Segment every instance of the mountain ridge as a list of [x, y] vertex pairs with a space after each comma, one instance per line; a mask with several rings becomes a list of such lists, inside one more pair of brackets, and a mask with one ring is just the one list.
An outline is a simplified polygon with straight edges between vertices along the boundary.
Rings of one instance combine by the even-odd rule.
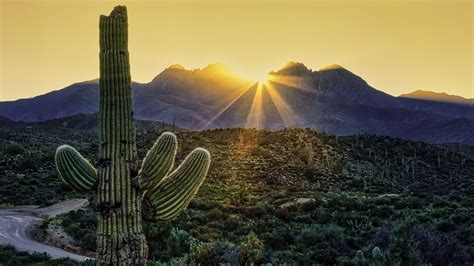
[[[132, 83], [135, 107], [135, 118], [145, 120], [164, 121], [168, 123], [175, 121], [178, 126], [192, 130], [209, 128], [250, 127], [258, 126], [262, 128], [275, 129], [287, 127], [309, 127], [340, 135], [356, 134], [364, 132], [403, 137], [432, 142], [438, 142], [431, 136], [437, 136], [445, 142], [461, 142], [474, 143], [470, 136], [474, 126], [471, 122], [474, 118], [474, 110], [473, 106], [448, 102], [392, 96], [374, 88], [361, 77], [339, 65], [330, 65], [314, 71], [299, 62], [290, 62], [282, 68], [269, 73], [269, 80], [263, 84], [263, 89], [259, 94], [257, 83], [242, 79], [222, 64], [212, 64], [203, 68], [190, 70], [181, 65], [172, 65], [158, 74], [148, 83]], [[93, 114], [98, 111], [99, 88], [98, 79], [75, 83], [62, 89], [32, 98], [6, 102], [0, 102], [0, 115], [11, 120], [32, 122], [56, 119], [80, 113]], [[259, 108], [255, 103], [257, 94], [261, 95]], [[466, 119], [462, 125], [459, 119]], [[255, 117], [256, 112], [262, 117]]]
[[461, 96], [448, 94], [444, 92], [438, 92], [423, 90], [416, 90], [409, 93], [403, 94], [397, 97], [404, 98], [417, 99], [421, 100], [436, 101], [453, 103], [462, 104], [474, 105], [474, 98], [466, 98]]

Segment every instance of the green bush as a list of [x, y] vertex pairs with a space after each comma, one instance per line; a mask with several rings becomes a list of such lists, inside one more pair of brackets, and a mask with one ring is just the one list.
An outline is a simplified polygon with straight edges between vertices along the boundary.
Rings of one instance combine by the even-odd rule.
[[19, 170], [35, 170], [37, 169], [37, 165], [34, 159], [28, 158], [24, 158], [20, 163], [18, 167]]
[[5, 148], [5, 153], [14, 156], [19, 154], [23, 154], [25, 151], [24, 147], [18, 144], [11, 144]]
[[91, 209], [73, 211], [65, 215], [60, 216], [62, 217], [61, 226], [64, 228], [65, 232], [72, 236], [77, 242], [76, 244], [86, 250], [95, 251], [96, 247], [96, 234], [97, 222], [95, 212]]
[[263, 254], [264, 246], [263, 244], [254, 233], [250, 233], [241, 245], [240, 250], [241, 262], [244, 264], [248, 264], [252, 263], [257, 264], [257, 265], [261, 263], [263, 259]]

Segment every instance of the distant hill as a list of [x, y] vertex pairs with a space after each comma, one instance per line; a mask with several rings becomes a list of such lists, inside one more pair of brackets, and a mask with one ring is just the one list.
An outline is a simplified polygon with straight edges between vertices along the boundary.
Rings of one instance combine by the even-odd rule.
[[13, 121], [3, 116], [0, 116], [0, 123], [8, 123], [13, 122]]
[[[28, 122], [30, 123], [10, 121], [9, 125], [24, 126], [32, 126], [49, 127], [59, 129], [71, 129], [85, 131], [96, 131], [98, 126], [98, 114], [77, 114], [72, 116], [54, 119], [45, 121], [37, 122]], [[142, 132], [153, 131], [163, 131], [165, 130], [182, 131], [182, 129], [172, 124], [162, 122], [141, 120], [135, 120], [138, 131]], [[0, 127], [2, 125], [0, 119]]]
[[[455, 142], [474, 143], [471, 136], [474, 129], [474, 106], [470, 104], [459, 104], [454, 96], [438, 96], [436, 102], [425, 93], [423, 99], [418, 92], [410, 97], [394, 97], [374, 88], [363, 79], [340, 65], [330, 65], [315, 71], [308, 68], [302, 63], [290, 62], [279, 69], [269, 73], [269, 80], [262, 87], [253, 82], [240, 78], [222, 64], [212, 64], [201, 69], [189, 70], [180, 65], [172, 65], [160, 73], [148, 83], [132, 83], [136, 119], [164, 122], [170, 124], [175, 121], [176, 125], [186, 129], [197, 130], [211, 128], [254, 127], [257, 120], [262, 128], [275, 129], [287, 127], [308, 127], [334, 134], [343, 135], [355, 134], [364, 132], [433, 142]], [[99, 96], [98, 79], [73, 84], [65, 88], [32, 98], [0, 103], [0, 115], [12, 120], [32, 122], [63, 118], [77, 114], [93, 114], [98, 112]], [[91, 126], [78, 121], [83, 127]]]
[[474, 99], [468, 99], [460, 96], [452, 95], [443, 92], [441, 93], [434, 92], [430, 91], [421, 90], [417, 90], [410, 93], [400, 95], [399, 97], [402, 98], [407, 98], [414, 99], [431, 101], [444, 102], [462, 104], [470, 105], [474, 105]]

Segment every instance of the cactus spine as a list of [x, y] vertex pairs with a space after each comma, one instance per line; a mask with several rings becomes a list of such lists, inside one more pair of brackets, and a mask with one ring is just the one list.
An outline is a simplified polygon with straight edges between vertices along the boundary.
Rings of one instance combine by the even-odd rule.
[[196, 148], [174, 172], [167, 174], [173, 166], [177, 148], [177, 139], [173, 133], [163, 133], [147, 154], [141, 165], [137, 155], [135, 125], [133, 119], [133, 108], [128, 45], [128, 25], [126, 8], [118, 5], [109, 15], [100, 17], [100, 74], [99, 157], [97, 170], [73, 148], [66, 145], [59, 147], [56, 154], [56, 164], [59, 172], [65, 183], [77, 191], [90, 191], [95, 189], [95, 199], [98, 222], [97, 249], [97, 265], [145, 265], [147, 256], [147, 246], [142, 226], [142, 218], [152, 221], [170, 220], [178, 215], [180, 211], [186, 207], [200, 187], [207, 173], [210, 163], [210, 155], [205, 149]]

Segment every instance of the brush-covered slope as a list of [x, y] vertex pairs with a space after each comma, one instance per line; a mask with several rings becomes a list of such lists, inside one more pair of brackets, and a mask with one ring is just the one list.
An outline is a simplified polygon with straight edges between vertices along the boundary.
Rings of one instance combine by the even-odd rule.
[[[418, 265], [422, 264], [443, 265], [470, 265], [473, 261], [473, 230], [472, 226], [474, 185], [472, 175], [474, 168], [474, 148], [467, 145], [433, 145], [421, 142], [365, 134], [356, 136], [338, 137], [305, 129], [266, 131], [234, 129], [222, 129], [197, 132], [182, 131], [177, 133], [180, 141], [177, 162], [181, 161], [187, 153], [199, 145], [209, 150], [213, 159], [208, 177], [187, 210], [171, 223], [147, 224], [145, 228], [150, 246], [150, 260], [183, 265], [188, 264], [286, 264], [361, 265]], [[15, 127], [0, 127], [1, 144], [0, 159], [0, 204], [49, 204], [68, 197], [79, 197], [61, 182], [54, 168], [54, 151], [58, 145], [68, 143], [75, 147], [95, 164], [98, 141], [96, 130], [64, 127], [61, 123], [19, 124]], [[92, 208], [59, 217], [42, 226], [59, 225], [75, 239], [74, 243], [83, 249], [95, 251], [95, 214]], [[143, 155], [161, 133], [159, 129], [146, 131], [139, 130], [137, 135], [139, 154]], [[373, 251], [377, 247], [381, 254]]]

